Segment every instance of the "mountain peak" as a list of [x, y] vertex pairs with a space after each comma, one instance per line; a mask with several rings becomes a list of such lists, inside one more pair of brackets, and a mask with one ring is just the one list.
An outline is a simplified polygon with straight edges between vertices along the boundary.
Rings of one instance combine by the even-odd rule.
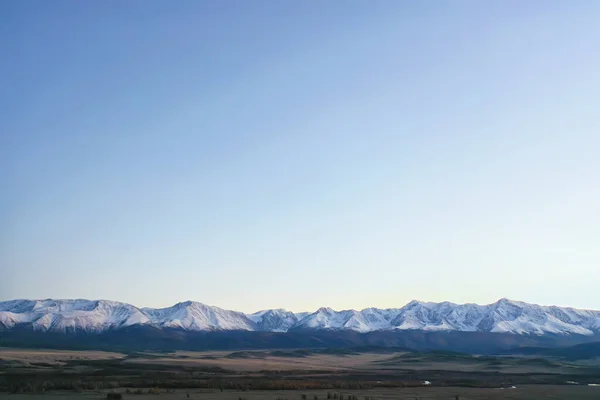
[[519, 307], [525, 304], [526, 303], [524, 303], [506, 298], [502, 298], [492, 304], [501, 305], [510, 305]]
[[332, 308], [328, 307], [320, 307], [316, 312], [316, 313], [320, 313], [329, 314], [335, 313], [335, 312]]
[[11, 329], [17, 326], [29, 327], [36, 330], [103, 332], [133, 325], [152, 325], [158, 328], [172, 328], [197, 331], [234, 330], [282, 332], [295, 329], [322, 330], [351, 330], [359, 332], [367, 332], [383, 330], [400, 330], [506, 332], [516, 334], [574, 334], [587, 335], [600, 334], [600, 311], [578, 310], [573, 308], [545, 307], [503, 298], [494, 303], [487, 305], [422, 302], [414, 299], [402, 308], [389, 309], [367, 308], [361, 311], [351, 310], [336, 311], [329, 307], [322, 307], [311, 313], [293, 313], [283, 309], [264, 310], [250, 315], [223, 309], [188, 300], [166, 308], [138, 308], [129, 304], [106, 300], [28, 300], [24, 299], [0, 302], [0, 323], [3, 329]]
[[409, 308], [417, 306], [421, 306], [426, 304], [427, 303], [417, 300], [414, 299], [412, 300], [403, 307]]

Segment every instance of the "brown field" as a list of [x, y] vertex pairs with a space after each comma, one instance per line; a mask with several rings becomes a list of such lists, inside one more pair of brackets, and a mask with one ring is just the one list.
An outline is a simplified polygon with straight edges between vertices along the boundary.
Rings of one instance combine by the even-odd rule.
[[[588, 383], [600, 383], [600, 364], [592, 359], [581, 363], [568, 362], [559, 359], [515, 357], [480, 357], [450, 353], [415, 353], [397, 352], [335, 353], [281, 351], [140, 353], [128, 354], [94, 351], [75, 351], [0, 349], [0, 396], [27, 400], [34, 396], [58, 399], [103, 399], [112, 391], [123, 393], [123, 398], [145, 400], [152, 398], [163, 400], [191, 398], [201, 400], [304, 400], [327, 400], [327, 393], [341, 394], [344, 400], [430, 399], [520, 399], [600, 399], [600, 387], [591, 387]], [[430, 381], [432, 386], [424, 386], [423, 381]], [[579, 385], [566, 384], [575, 380]]]
[[[514, 374], [531, 373], [549, 373], [568, 374], [585, 367], [600, 367], [600, 360], [575, 363], [529, 357], [495, 357], [496, 362], [490, 363], [488, 358], [473, 357], [466, 360], [442, 359], [438, 356], [431, 357], [409, 353], [365, 353], [353, 355], [338, 355], [318, 354], [301, 357], [293, 357], [269, 356], [260, 351], [236, 352], [223, 351], [193, 352], [179, 351], [166, 354], [154, 353], [144, 353], [130, 359], [123, 353], [96, 351], [86, 351], [7, 349], [0, 348], [0, 360], [20, 362], [24, 364], [43, 363], [62, 365], [75, 360], [122, 360], [122, 364], [140, 364], [169, 366], [202, 367], [217, 367], [237, 372], [280, 371], [320, 371], [343, 372], [362, 371], [366, 372], [381, 371], [389, 372], [406, 370], [425, 371], [432, 370], [445, 371], [481, 372], [483, 370]], [[248, 353], [247, 357], [227, 357], [237, 353]]]
[[[321, 370], [338, 371], [362, 369], [369, 369], [373, 367], [372, 363], [384, 359], [390, 355], [370, 354], [362, 354], [345, 357], [330, 355], [313, 355], [300, 358], [292, 357], [273, 357], [269, 356], [258, 358], [226, 358], [232, 352], [209, 352], [205, 353], [183, 352], [176, 352], [169, 356], [153, 359], [138, 358], [124, 361], [137, 363], [174, 364], [196, 366], [214, 366], [238, 372], [248, 372], [266, 370], [277, 370], [281, 371], [298, 370]], [[215, 357], [213, 359], [206, 357]]]
[[471, 372], [479, 372], [485, 369], [505, 373], [569, 373], [585, 365], [528, 357], [519, 357], [516, 363], [514, 357], [494, 357], [499, 361], [491, 365], [487, 357], [480, 358], [474, 357], [467, 360], [444, 360], [437, 356], [431, 357], [406, 353], [394, 353], [388, 354], [366, 353], [348, 356], [316, 354], [300, 358], [288, 357], [234, 358], [226, 358], [232, 352], [176, 352], [169, 356], [162, 356], [158, 358], [138, 358], [123, 361], [128, 362], [154, 364], [164, 364], [199, 366], [215, 366], [239, 372], [245, 372], [265, 370], [326, 370], [341, 372], [361, 371], [370, 372], [375, 371], [414, 370], [418, 371], [437, 370], [445, 370]]
[[126, 356], [120, 353], [97, 351], [79, 351], [57, 350], [20, 349], [4, 348], [0, 348], [0, 360], [20, 362], [24, 363], [39, 362], [61, 365], [70, 360], [98, 360], [121, 359]]

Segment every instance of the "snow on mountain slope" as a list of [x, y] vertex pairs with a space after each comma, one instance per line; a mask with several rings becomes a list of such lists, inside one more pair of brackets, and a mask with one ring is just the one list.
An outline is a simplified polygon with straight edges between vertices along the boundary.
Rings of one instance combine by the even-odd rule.
[[435, 303], [412, 301], [399, 310], [398, 314], [391, 322], [392, 329], [410, 329], [434, 331], [445, 330], [474, 331], [478, 330], [477, 325], [483, 317], [485, 313], [485, 306], [470, 304], [459, 305], [448, 302], [439, 303]]
[[581, 324], [573, 324], [560, 318], [565, 316], [560, 314], [553, 315], [551, 307], [547, 307], [503, 299], [491, 305], [486, 317], [491, 323], [491, 332], [507, 332], [519, 334], [542, 334], [546, 333], [565, 334], [563, 333], [576, 334], [591, 335], [595, 333], [593, 329], [594, 321], [600, 321], [600, 313], [596, 312], [596, 316], [591, 318], [585, 318], [585, 323]]
[[390, 328], [390, 322], [397, 314], [399, 310], [397, 309], [389, 309], [385, 310], [374, 308], [368, 308], [360, 311], [356, 311], [352, 310], [343, 312], [348, 318], [343, 322], [342, 329], [348, 329], [364, 333], [377, 330], [384, 330]]
[[322, 308], [301, 320], [289, 329], [321, 329], [338, 330], [349, 329], [361, 332], [392, 329], [401, 330], [414, 330], [437, 331], [445, 330], [462, 331], [507, 332], [517, 334], [530, 334], [539, 335], [547, 333], [558, 334], [574, 334], [591, 335], [600, 332], [600, 311], [578, 310], [570, 308], [546, 307], [502, 299], [497, 302], [489, 305], [442, 303], [432, 303], [413, 301], [399, 309], [382, 310], [374, 308], [365, 309], [361, 311], [347, 310], [337, 312], [327, 308]]
[[256, 324], [258, 329], [262, 331], [285, 332], [298, 321], [297, 316], [293, 313], [283, 309], [276, 309], [272, 310], [264, 310], [247, 316]]
[[64, 332], [78, 330], [98, 332], [141, 324], [200, 331], [223, 330], [238, 330], [284, 332], [291, 330], [351, 330], [359, 332], [368, 332], [380, 330], [398, 330], [506, 332], [516, 334], [576, 334], [587, 335], [600, 334], [600, 311], [582, 310], [552, 306], [542, 306], [504, 299], [489, 305], [443, 303], [433, 303], [413, 301], [401, 308], [393, 309], [368, 308], [360, 311], [352, 310], [336, 311], [330, 308], [321, 308], [312, 313], [294, 313], [281, 309], [265, 310], [249, 315], [189, 301], [163, 309], [139, 308], [128, 304], [101, 300], [19, 300], [0, 302], [0, 329], [10, 329], [19, 326], [28, 326], [36, 330]]
[[303, 319], [309, 315], [313, 313], [311, 312], [299, 312], [294, 314], [299, 322], [301, 320]]
[[343, 329], [345, 324], [351, 317], [355, 315], [356, 311], [352, 310], [339, 311], [339, 312], [327, 307], [322, 307], [315, 312], [307, 316], [294, 325], [293, 328], [300, 329]]
[[98, 332], [132, 325], [149, 323], [149, 319], [138, 309], [131, 305], [117, 302], [100, 300], [96, 301], [82, 300], [49, 300], [19, 300], [0, 303], [0, 322], [8, 328], [23, 324], [30, 325], [34, 330], [49, 331], [65, 331], [82, 330], [90, 332]]
[[187, 301], [167, 308], [156, 309], [145, 308], [141, 310], [149, 317], [153, 324], [164, 327], [177, 328], [182, 328], [188, 330], [257, 330], [257, 325], [249, 317], [242, 313], [205, 305], [197, 302]]

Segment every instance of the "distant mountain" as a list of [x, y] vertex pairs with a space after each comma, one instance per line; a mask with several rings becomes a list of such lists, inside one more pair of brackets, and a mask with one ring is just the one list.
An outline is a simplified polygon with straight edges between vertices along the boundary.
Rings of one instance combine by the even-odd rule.
[[433, 303], [413, 301], [400, 308], [388, 309], [368, 308], [360, 311], [352, 310], [337, 311], [323, 307], [312, 313], [294, 313], [281, 309], [265, 310], [250, 315], [190, 301], [179, 303], [171, 307], [159, 309], [139, 308], [129, 304], [102, 300], [49, 300], [17, 300], [0, 302], [0, 330], [29, 329], [38, 332], [72, 332], [101, 333], [136, 326], [149, 326], [159, 329], [173, 329], [202, 332], [219, 331], [299, 332], [312, 331], [348, 331], [362, 333], [385, 331], [474, 332], [509, 333], [519, 335], [580, 335], [591, 336], [600, 333], [600, 311], [582, 310], [551, 306], [542, 306], [504, 299], [489, 305], [443, 303]]
[[256, 325], [257, 330], [263, 331], [280, 332], [286, 332], [300, 320], [297, 315], [289, 311], [282, 309], [276, 309], [274, 310], [265, 310], [252, 314], [248, 316]]
[[311, 314], [311, 312], [297, 312], [299, 313], [294, 313], [298, 321], [299, 320], [300, 320]]
[[63, 332], [80, 330], [88, 332], [102, 332], [108, 330], [118, 329], [132, 325], [147, 324], [151, 322], [147, 315], [137, 308], [131, 305], [119, 302], [100, 300], [93, 301], [85, 300], [17, 300], [13, 301], [0, 302], [0, 323], [9, 329], [19, 326], [27, 326], [39, 331], [59, 331]]
[[460, 305], [448, 302], [432, 303], [413, 301], [398, 309], [385, 309], [369, 308], [361, 311], [347, 310], [338, 312], [328, 308], [322, 308], [300, 320], [289, 329], [294, 330], [320, 330], [324, 329], [343, 330], [347, 329], [362, 332], [385, 330], [461, 331], [466, 332], [499, 332], [540, 335], [547, 334], [569, 334], [592, 335], [600, 332], [600, 311], [580, 310], [568, 308], [540, 306], [501, 298], [498, 302], [488, 305], [464, 304]]
[[362, 311], [348, 310], [338, 312], [330, 308], [320, 308], [315, 312], [306, 316], [289, 329], [296, 330], [351, 330], [363, 333], [380, 330], [392, 329], [391, 320], [400, 314], [401, 309], [391, 309], [385, 310], [373, 308], [364, 309]]
[[158, 309], [145, 308], [141, 310], [148, 318], [148, 322], [161, 327], [176, 328], [181, 328], [187, 330], [201, 331], [224, 330], [256, 330], [256, 324], [246, 315], [240, 312], [226, 310], [216, 307], [209, 306], [195, 302], [187, 301], [168, 308]]

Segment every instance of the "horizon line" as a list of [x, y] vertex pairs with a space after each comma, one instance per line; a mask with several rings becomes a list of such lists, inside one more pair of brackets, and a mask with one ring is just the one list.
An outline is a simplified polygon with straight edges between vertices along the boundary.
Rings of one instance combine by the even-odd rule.
[[436, 305], [443, 304], [447, 304], [455, 306], [461, 306], [472, 305], [482, 307], [490, 306], [505, 301], [512, 303], [519, 303], [543, 307], [554, 307], [572, 309], [584, 311], [600, 311], [600, 309], [584, 308], [580, 308], [569, 306], [562, 306], [554, 304], [547, 305], [502, 297], [494, 302], [483, 304], [473, 302], [457, 303], [449, 301], [443, 301], [439, 302], [418, 300], [414, 299], [399, 307], [390, 307], [382, 308], [375, 306], [367, 307], [360, 309], [353, 308], [337, 310], [327, 306], [320, 307], [313, 311], [292, 311], [281, 307], [267, 308], [252, 312], [245, 312], [209, 304], [194, 300], [189, 300], [179, 301], [169, 306], [161, 307], [141, 307], [134, 304], [118, 300], [102, 299], [74, 298], [21, 298], [6, 300], [0, 300], [0, 304], [3, 303], [21, 301], [89, 301], [87, 302], [101, 301], [112, 302], [132, 306], [140, 310], [148, 309], [157, 310], [171, 308], [184, 303], [194, 303], [213, 308], [240, 313], [246, 315], [251, 315], [272, 310], [282, 310], [296, 315], [306, 313], [313, 314], [323, 309], [328, 309], [336, 313], [347, 312], [360, 312], [371, 309], [386, 310], [392, 310], [401, 309], [413, 303], [424, 304], [432, 304]]

